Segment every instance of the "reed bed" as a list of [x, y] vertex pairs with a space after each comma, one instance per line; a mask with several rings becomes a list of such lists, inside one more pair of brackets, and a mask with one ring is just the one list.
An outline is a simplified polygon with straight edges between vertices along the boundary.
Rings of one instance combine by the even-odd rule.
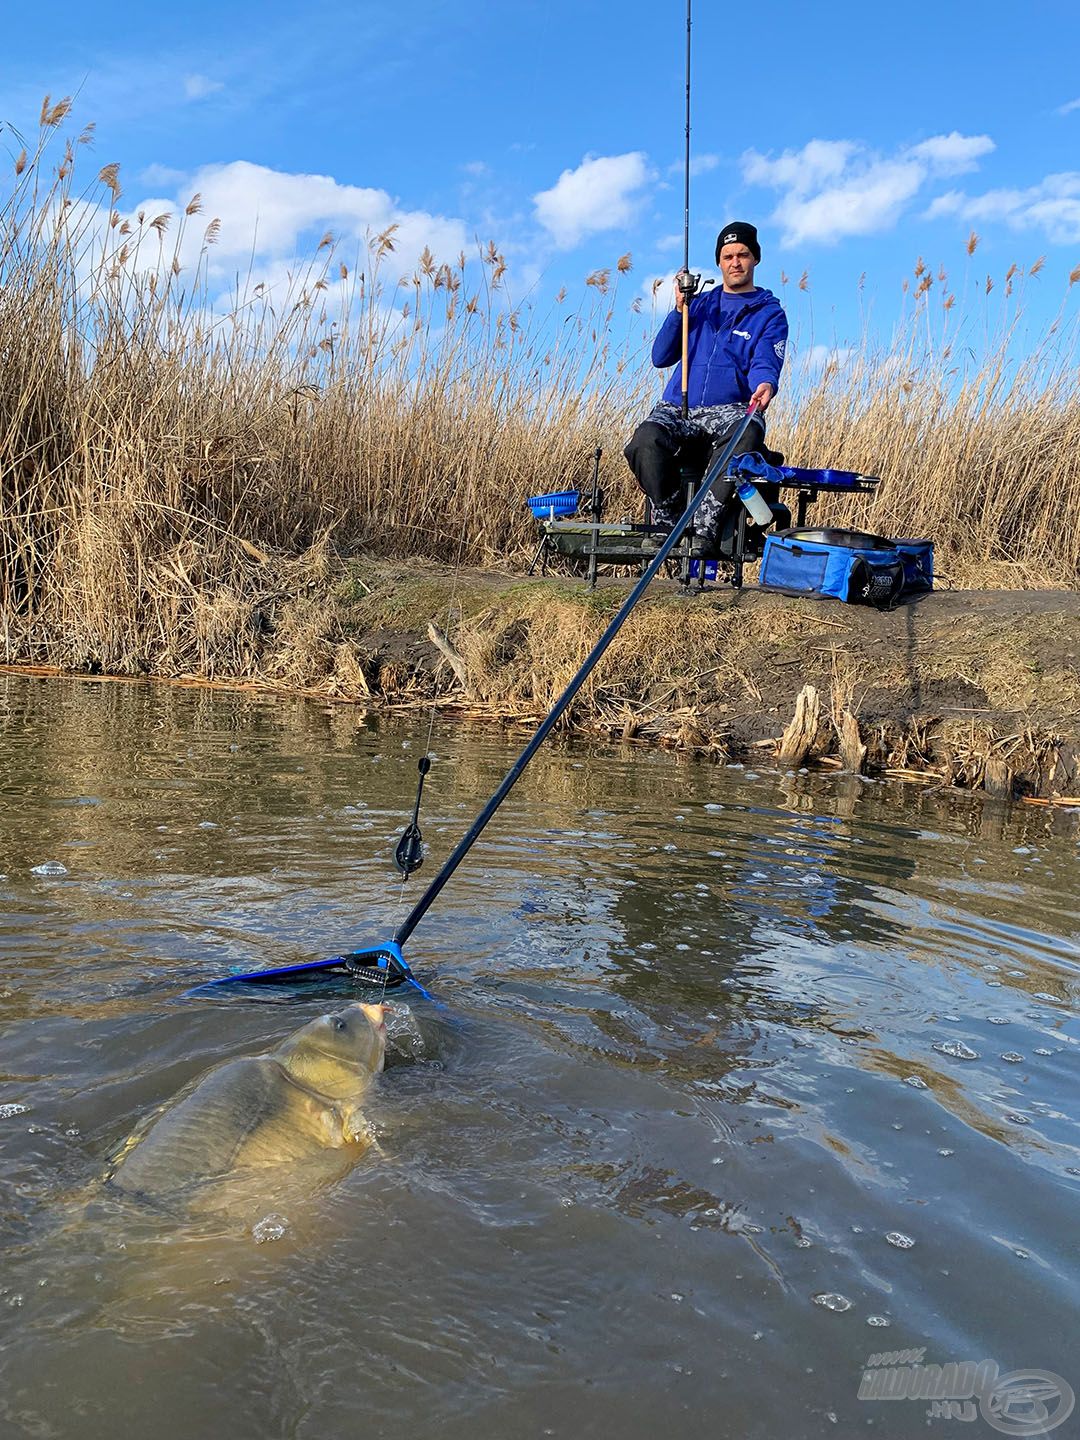
[[[360, 266], [344, 264], [330, 235], [286, 283], [270, 290], [249, 278], [224, 305], [210, 267], [218, 226], [193, 195], [182, 216], [125, 214], [115, 165], [82, 182], [89, 131], [64, 141], [68, 102], [45, 103], [37, 152], [17, 156], [0, 203], [0, 615], [5, 660], [54, 660], [121, 671], [250, 673], [276, 596], [296, 606], [329, 578], [336, 552], [480, 565], [519, 566], [534, 540], [524, 496], [588, 484], [595, 447], [601, 446], [609, 515], [639, 512], [639, 498], [620, 455], [627, 433], [658, 392], [645, 348], [652, 321], [634, 296], [629, 255], [586, 278], [579, 300], [513, 298], [505, 259], [493, 242], [473, 256], [420, 256], [414, 271], [398, 276], [394, 228], [370, 236]], [[1080, 577], [1080, 395], [1074, 336], [1062, 322], [1018, 365], [1012, 331], [985, 339], [974, 367], [962, 357], [964, 324], [941, 296], [941, 323], [928, 325], [932, 290], [921, 282], [909, 325], [897, 343], [795, 374], [771, 435], [795, 464], [832, 464], [886, 477], [875, 501], [835, 512], [881, 530], [934, 535], [944, 570], [966, 583], [1075, 585]]]

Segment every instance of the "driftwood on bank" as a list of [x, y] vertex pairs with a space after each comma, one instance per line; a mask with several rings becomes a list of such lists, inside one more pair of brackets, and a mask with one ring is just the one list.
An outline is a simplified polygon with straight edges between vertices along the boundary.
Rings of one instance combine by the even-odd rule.
[[466, 662], [444, 633], [432, 621], [428, 623], [427, 631], [428, 637], [450, 665], [463, 691], [469, 691], [469, 676]]
[[821, 716], [820, 696], [816, 688], [809, 684], [804, 686], [797, 697], [794, 716], [782, 735], [777, 762], [782, 766], [797, 767], [812, 753], [816, 742]]
[[836, 726], [840, 758], [843, 770], [861, 774], [865, 768], [867, 753], [867, 747], [861, 738], [858, 720], [851, 710], [844, 709]]

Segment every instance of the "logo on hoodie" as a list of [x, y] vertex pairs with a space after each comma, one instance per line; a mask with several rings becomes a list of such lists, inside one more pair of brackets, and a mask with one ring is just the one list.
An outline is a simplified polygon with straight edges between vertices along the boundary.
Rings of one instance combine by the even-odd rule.
[[785, 352], [785, 340], [780, 340], [774, 344], [774, 351], [777, 357], [782, 360]]

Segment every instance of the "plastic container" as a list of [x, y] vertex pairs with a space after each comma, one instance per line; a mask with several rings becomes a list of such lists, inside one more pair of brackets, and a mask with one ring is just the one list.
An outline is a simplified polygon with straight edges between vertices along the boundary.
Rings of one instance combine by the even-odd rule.
[[755, 523], [760, 526], [766, 527], [772, 524], [773, 516], [772, 509], [758, 488], [749, 479], [744, 479], [738, 484], [736, 493]]
[[571, 515], [577, 510], [580, 499], [580, 490], [560, 491], [528, 497], [526, 502], [535, 519], [552, 519], [558, 516]]

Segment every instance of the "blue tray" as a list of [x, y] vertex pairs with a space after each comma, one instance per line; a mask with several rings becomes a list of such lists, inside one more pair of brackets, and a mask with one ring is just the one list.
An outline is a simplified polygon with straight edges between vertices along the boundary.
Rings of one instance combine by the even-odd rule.
[[554, 492], [528, 497], [526, 502], [535, 518], [540, 519], [552, 518], [556, 516], [572, 514], [577, 510], [580, 499], [580, 490]]
[[782, 472], [790, 481], [804, 485], [814, 485], [822, 488], [849, 489], [855, 488], [858, 483], [875, 478], [862, 476], [856, 472], [830, 468], [818, 469], [782, 466]]

